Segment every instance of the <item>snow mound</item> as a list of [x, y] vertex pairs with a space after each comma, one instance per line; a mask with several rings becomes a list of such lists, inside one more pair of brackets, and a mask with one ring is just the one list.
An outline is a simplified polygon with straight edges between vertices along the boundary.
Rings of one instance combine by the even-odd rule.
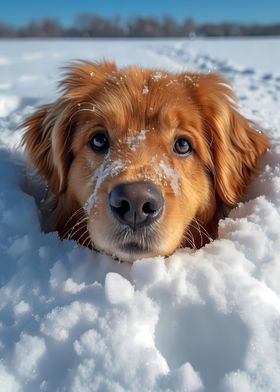
[[[188, 57], [192, 69], [208, 66], [222, 67], [226, 77], [233, 79], [239, 96], [244, 98], [249, 116], [268, 129], [274, 146], [263, 159], [261, 172], [250, 188], [245, 200], [220, 224], [219, 239], [197, 251], [181, 249], [167, 259], [159, 258], [140, 260], [131, 266], [125, 263], [119, 264], [107, 256], [89, 251], [68, 240], [61, 242], [56, 233], [42, 233], [37, 203], [42, 194], [41, 185], [27, 175], [27, 166], [20, 149], [16, 149], [21, 135], [14, 127], [32, 109], [24, 104], [6, 113], [6, 117], [0, 120], [0, 372], [0, 391], [11, 392], [48, 392], [59, 391], [82, 392], [92, 391], [133, 392], [187, 392], [280, 391], [280, 230], [280, 134], [279, 93], [277, 77], [273, 75], [265, 84], [262, 75], [256, 72], [242, 72], [232, 64], [228, 68], [207, 56], [197, 55], [182, 44], [165, 43], [158, 54], [158, 46], [146, 50], [146, 55], [169, 66], [172, 61], [179, 69]], [[120, 42], [120, 61], [132, 61], [126, 42]], [[37, 55], [35, 50], [34, 59], [44, 62], [46, 58]]]
[[20, 101], [18, 97], [13, 95], [0, 95], [0, 117], [5, 117], [7, 116], [18, 107]]

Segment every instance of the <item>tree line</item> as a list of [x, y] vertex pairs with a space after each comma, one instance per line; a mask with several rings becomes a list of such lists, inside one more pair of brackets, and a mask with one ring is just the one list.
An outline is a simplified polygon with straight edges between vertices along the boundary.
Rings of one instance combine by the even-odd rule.
[[275, 24], [243, 24], [231, 22], [197, 24], [193, 19], [188, 18], [181, 23], [168, 16], [160, 19], [149, 17], [137, 17], [125, 23], [123, 23], [119, 17], [108, 19], [95, 14], [80, 14], [71, 26], [65, 26], [58, 21], [53, 19], [46, 19], [39, 21], [31, 21], [24, 26], [16, 27], [0, 22], [0, 38], [7, 38], [52, 37], [119, 37], [136, 37], [140, 38], [151, 37], [193, 37], [197, 36], [216, 37], [262, 36], [276, 36], [280, 35], [280, 22]]

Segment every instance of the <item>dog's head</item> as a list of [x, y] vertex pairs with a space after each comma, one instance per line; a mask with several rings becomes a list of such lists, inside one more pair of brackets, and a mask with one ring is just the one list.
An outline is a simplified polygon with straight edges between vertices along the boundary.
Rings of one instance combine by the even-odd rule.
[[31, 160], [48, 183], [51, 190], [58, 200], [60, 212], [57, 225], [62, 234], [68, 221], [82, 210], [81, 227], [86, 228], [89, 240], [94, 248], [116, 256], [121, 259], [131, 261], [141, 257], [170, 254], [179, 246], [202, 246], [209, 238], [209, 234], [214, 237], [222, 205], [232, 207], [243, 196], [251, 176], [256, 172], [258, 158], [270, 147], [265, 135], [254, 130], [252, 124], [236, 111], [235, 97], [227, 82], [220, 76], [213, 74], [180, 73], [176, 74], [135, 67], [118, 70], [115, 65], [107, 62], [97, 63], [82, 62], [70, 66], [61, 84], [62, 94], [56, 101], [39, 109], [25, 123], [24, 143]]

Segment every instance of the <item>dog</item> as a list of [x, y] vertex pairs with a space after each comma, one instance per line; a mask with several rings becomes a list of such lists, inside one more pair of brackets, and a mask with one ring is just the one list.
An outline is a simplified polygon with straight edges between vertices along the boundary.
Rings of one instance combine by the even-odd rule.
[[25, 120], [23, 142], [27, 154], [40, 175], [45, 179], [56, 203], [53, 212], [55, 219], [55, 227], [61, 238], [71, 238], [88, 247], [111, 255], [119, 260], [132, 262], [139, 258], [170, 255], [179, 247], [200, 248], [217, 237], [219, 221], [242, 199], [253, 176], [258, 172], [258, 160], [270, 147], [269, 138], [237, 111], [237, 101], [228, 81], [218, 74], [210, 74], [183, 72], [174, 74], [160, 70], [145, 69], [135, 66], [119, 69], [114, 63], [103, 61], [97, 63], [77, 61], [65, 68], [63, 79], [60, 83], [60, 96], [56, 101], [41, 107]]

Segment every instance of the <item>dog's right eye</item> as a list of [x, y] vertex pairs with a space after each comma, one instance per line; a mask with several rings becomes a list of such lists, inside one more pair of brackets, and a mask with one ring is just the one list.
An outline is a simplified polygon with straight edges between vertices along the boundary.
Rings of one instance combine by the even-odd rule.
[[108, 151], [109, 147], [109, 141], [108, 136], [104, 133], [103, 133], [99, 132], [101, 133], [97, 133], [92, 136], [89, 142], [89, 145], [93, 151], [102, 152], [106, 153]]

